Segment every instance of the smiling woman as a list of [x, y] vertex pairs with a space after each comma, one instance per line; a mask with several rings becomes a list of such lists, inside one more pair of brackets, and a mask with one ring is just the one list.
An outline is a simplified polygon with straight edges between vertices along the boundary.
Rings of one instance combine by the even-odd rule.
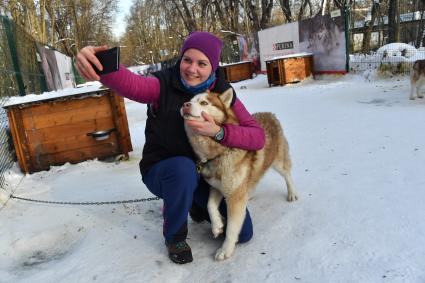
[[180, 72], [182, 77], [186, 83], [190, 86], [195, 86], [200, 84], [208, 79], [212, 72], [212, 67], [207, 57], [201, 52], [195, 49], [188, 49], [182, 58], [180, 66]]

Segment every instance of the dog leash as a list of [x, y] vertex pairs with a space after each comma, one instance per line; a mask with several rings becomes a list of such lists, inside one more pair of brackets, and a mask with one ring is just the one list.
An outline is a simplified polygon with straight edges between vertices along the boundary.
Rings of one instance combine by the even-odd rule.
[[59, 201], [53, 201], [34, 199], [21, 197], [11, 194], [10, 197], [12, 199], [16, 199], [24, 201], [39, 203], [51, 204], [72, 205], [107, 205], [122, 204], [131, 203], [144, 202], [156, 200], [158, 200], [161, 198], [157, 197], [146, 198], [127, 200], [111, 201], [91, 202], [87, 201], [85, 202], [81, 202]]

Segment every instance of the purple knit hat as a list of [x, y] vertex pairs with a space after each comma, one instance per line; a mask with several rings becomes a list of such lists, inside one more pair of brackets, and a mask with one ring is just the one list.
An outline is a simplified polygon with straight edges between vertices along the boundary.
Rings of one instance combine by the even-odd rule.
[[219, 65], [220, 57], [221, 50], [223, 46], [221, 39], [210, 33], [206, 32], [197, 31], [191, 33], [186, 39], [181, 49], [181, 55], [183, 55], [185, 51], [192, 48], [200, 51], [205, 54], [208, 58], [212, 66], [213, 71], [215, 71]]

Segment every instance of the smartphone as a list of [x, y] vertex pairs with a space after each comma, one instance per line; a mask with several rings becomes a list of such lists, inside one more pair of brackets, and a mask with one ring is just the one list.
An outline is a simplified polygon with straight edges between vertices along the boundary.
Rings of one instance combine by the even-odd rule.
[[102, 71], [98, 70], [96, 66], [93, 63], [92, 65], [97, 74], [100, 75], [106, 74], [117, 71], [119, 67], [119, 57], [120, 51], [119, 47], [115, 47], [113, 48], [95, 53], [95, 55], [102, 65], [103, 66], [103, 70]]

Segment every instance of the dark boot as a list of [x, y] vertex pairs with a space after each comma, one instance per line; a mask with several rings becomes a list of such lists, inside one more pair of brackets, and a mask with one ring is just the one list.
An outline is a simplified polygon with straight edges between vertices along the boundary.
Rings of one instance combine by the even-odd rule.
[[170, 243], [166, 243], [167, 249], [168, 249], [169, 257], [174, 263], [181, 264], [189, 263], [193, 261], [193, 259], [191, 249], [185, 240], [183, 241]]
[[193, 202], [191, 207], [189, 211], [189, 214], [193, 221], [197, 223], [200, 223], [204, 221], [205, 220], [210, 221], [208, 211], [204, 209], [199, 206], [194, 202]]
[[165, 243], [167, 247], [170, 259], [174, 262], [178, 264], [183, 264], [188, 263], [193, 261], [191, 249], [189, 245], [187, 244], [186, 239], [188, 231], [187, 222], [180, 228], [180, 229], [174, 236], [172, 242], [167, 242]]

